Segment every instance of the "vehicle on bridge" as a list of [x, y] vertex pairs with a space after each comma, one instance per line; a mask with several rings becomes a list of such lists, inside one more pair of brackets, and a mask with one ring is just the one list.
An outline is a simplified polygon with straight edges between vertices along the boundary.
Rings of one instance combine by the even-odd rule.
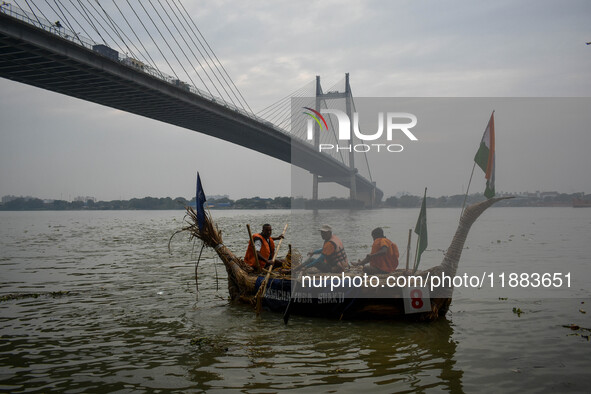
[[142, 71], [146, 68], [146, 65], [142, 62], [136, 59], [130, 57], [126, 57], [120, 62], [122, 63]]
[[105, 45], [101, 44], [98, 44], [93, 46], [93, 50], [106, 57], [112, 59], [110, 60], [119, 61], [119, 52]]

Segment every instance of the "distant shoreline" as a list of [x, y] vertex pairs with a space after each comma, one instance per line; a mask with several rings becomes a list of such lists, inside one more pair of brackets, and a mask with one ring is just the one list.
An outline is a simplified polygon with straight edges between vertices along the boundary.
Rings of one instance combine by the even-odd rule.
[[[119, 210], [183, 210], [187, 206], [195, 206], [195, 199], [189, 200], [182, 197], [173, 199], [169, 197], [163, 198], [145, 197], [140, 199], [136, 198], [128, 200], [96, 201], [89, 199], [85, 201], [44, 200], [30, 197], [16, 197], [0, 204], [0, 211], [79, 211], [98, 210], [102, 211]], [[208, 199], [206, 203], [209, 209], [233, 209], [238, 210], [255, 209], [359, 209], [359, 202], [343, 198], [334, 197], [315, 201], [302, 198], [283, 197], [267, 198], [254, 197], [234, 200], [225, 197], [217, 199]], [[573, 207], [573, 200], [584, 198], [581, 193], [569, 194], [561, 194], [555, 193], [551, 195], [519, 195], [512, 199], [502, 201], [496, 206], [513, 207]], [[419, 208], [422, 201], [422, 196], [405, 195], [400, 197], [390, 197], [383, 201], [375, 208]], [[453, 195], [455, 196], [427, 197], [427, 208], [460, 208], [464, 201], [464, 195]], [[466, 204], [470, 204], [482, 201], [486, 198], [481, 194], [472, 194], [467, 197]], [[584, 200], [591, 200], [590, 196]]]

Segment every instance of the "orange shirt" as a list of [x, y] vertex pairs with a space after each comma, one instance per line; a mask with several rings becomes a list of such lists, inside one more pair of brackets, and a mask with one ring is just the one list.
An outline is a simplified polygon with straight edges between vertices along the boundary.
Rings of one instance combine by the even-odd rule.
[[389, 273], [394, 271], [398, 266], [399, 251], [396, 245], [385, 237], [381, 238], [377, 238], [374, 242], [372, 246], [371, 254], [375, 254], [384, 247], [388, 248], [387, 249], [387, 253], [382, 255], [376, 256], [371, 258], [370, 265], [373, 267]]

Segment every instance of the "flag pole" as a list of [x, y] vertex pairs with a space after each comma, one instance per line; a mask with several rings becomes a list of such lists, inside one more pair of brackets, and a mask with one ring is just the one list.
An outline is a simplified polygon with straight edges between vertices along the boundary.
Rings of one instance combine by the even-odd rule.
[[413, 264], [413, 276], [415, 272], [416, 274], [417, 267], [418, 269], [417, 263], [418, 251], [420, 236], [420, 234], [417, 238], [415, 254], [415, 256]]
[[473, 176], [474, 171], [475, 169], [476, 163], [474, 162], [472, 170], [467, 188], [463, 202], [460, 215], [460, 220], [463, 213], [463, 211], [465, 207], [466, 202], [468, 193], [469, 193], [469, 189]]
[[[426, 195], [427, 189], [425, 186], [425, 190], [418, 221], [415, 227], [415, 231], [418, 235], [417, 239], [415, 256], [415, 260], [413, 266], [413, 275], [418, 268], [420, 261], [420, 254], [426, 249], [421, 244], [421, 252], [419, 252], [419, 243], [423, 241], [423, 236], [424, 230], [426, 233]], [[420, 221], [424, 213], [425, 215], [424, 218], [424, 223]], [[416, 231], [420, 228], [420, 233]], [[423, 211], [423, 208], [425, 208], [424, 212]]]
[[409, 261], [410, 255], [411, 241], [412, 233], [412, 229], [413, 228], [409, 229], [409, 234], [407, 248], [406, 265], [406, 269], [408, 272], [409, 268]]
[[[460, 212], [460, 220], [462, 220], [462, 215], [466, 206], [466, 199], [468, 198], [468, 194], [470, 190], [470, 185], [472, 182], [472, 177], [474, 174], [474, 169], [476, 168], [476, 156], [474, 159], [474, 165], [472, 165], [472, 171], [470, 174], [470, 179], [468, 182], [468, 187], [464, 196], [464, 201], [462, 204], [462, 209]], [[493, 109], [485, 129], [484, 130], [484, 134], [480, 143], [482, 144], [486, 135], [487, 131], [489, 130], [490, 122], [493, 121], [492, 132], [492, 140], [493, 138], [492, 147], [492, 151], [490, 154], [494, 155], [494, 122], [495, 110]], [[480, 152], [480, 147], [476, 155], [477, 157]], [[483, 168], [483, 169], [486, 174], [487, 170]], [[494, 183], [494, 177], [493, 180]], [[486, 189], [485, 192], [486, 195]]]

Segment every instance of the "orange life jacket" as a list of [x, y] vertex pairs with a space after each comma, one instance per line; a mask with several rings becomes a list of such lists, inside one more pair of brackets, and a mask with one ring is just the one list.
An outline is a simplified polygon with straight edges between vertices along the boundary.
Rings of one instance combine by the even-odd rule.
[[330, 267], [334, 268], [338, 268], [342, 270], [348, 269], [349, 265], [342, 241], [335, 235], [333, 234], [329, 240], [324, 243], [333, 243], [335, 251], [332, 254], [325, 256], [327, 262]]
[[372, 246], [371, 254], [375, 254], [384, 247], [388, 248], [387, 249], [387, 253], [383, 255], [372, 257], [370, 262], [370, 266], [380, 269], [382, 271], [389, 273], [394, 271], [398, 266], [399, 262], [398, 260], [399, 256], [399, 252], [397, 246], [391, 241], [384, 237], [375, 240]]
[[[260, 253], [265, 259], [270, 260], [274, 253], [275, 249], [275, 245], [273, 239], [269, 237], [269, 242], [259, 233], [253, 235], [253, 240], [260, 239], [262, 244], [261, 248]], [[249, 242], [244, 259], [245, 263], [252, 267], [256, 267], [256, 262], [254, 253], [254, 249], [252, 244], [249, 240]], [[262, 269], [266, 265], [265, 261], [260, 260], [259, 263]]]

